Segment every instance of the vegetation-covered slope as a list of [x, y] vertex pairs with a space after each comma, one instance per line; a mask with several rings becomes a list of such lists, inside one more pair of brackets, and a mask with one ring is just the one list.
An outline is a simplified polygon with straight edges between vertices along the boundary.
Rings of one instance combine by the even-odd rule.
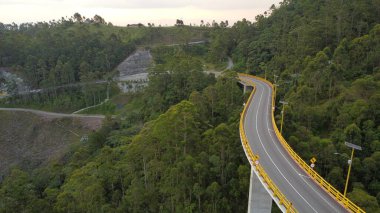
[[0, 24], [0, 67], [8, 67], [24, 79], [27, 85], [32, 89], [45, 89], [37, 94], [24, 92], [23, 97], [15, 96], [18, 92], [15, 86], [16, 82], [5, 82], [8, 86], [8, 93], [14, 96], [6, 101], [2, 101], [1, 105], [27, 107], [55, 111], [72, 112], [88, 106], [98, 104], [106, 98], [107, 84], [93, 84], [97, 81], [110, 81], [116, 74], [115, 67], [137, 48], [166, 44], [186, 43], [195, 40], [204, 40], [211, 28], [190, 27], [186, 26], [178, 27], [158, 27], [148, 26], [118, 27], [106, 22], [99, 16], [85, 20], [80, 14], [76, 14], [68, 19], [63, 18], [57, 21], [19, 24]]
[[11, 167], [20, 167], [31, 172], [34, 168], [47, 165], [49, 162], [60, 161], [69, 150], [70, 152], [70, 147], [77, 145], [82, 136], [89, 134], [101, 126], [101, 121], [92, 120], [88, 120], [81, 118], [54, 118], [48, 115], [38, 115], [28, 112], [22, 112], [0, 111], [0, 162], [0, 177], [6, 177]]
[[[235, 211], [245, 211], [247, 199], [247, 190], [250, 170], [241, 147], [237, 129], [242, 100], [242, 92], [237, 86], [235, 73], [229, 73], [215, 82], [214, 78], [205, 74], [193, 56], [180, 48], [176, 47], [174, 53], [161, 58], [162, 62], [151, 71], [149, 85], [142, 93], [131, 100], [122, 114], [126, 121], [110, 121], [98, 132], [91, 135], [88, 142], [75, 150], [68, 158], [68, 162], [50, 164], [44, 168], [28, 174], [16, 169], [3, 181], [0, 191], [0, 199], [5, 201], [0, 206], [0, 210], [11, 209], [16, 212], [23, 210], [32, 211], [67, 212], [139, 212], [146, 211], [150, 212], [167, 211], [177, 212], [190, 211], [204, 212]], [[151, 120], [141, 128], [140, 123], [146, 120]], [[28, 196], [24, 195], [27, 190]]]

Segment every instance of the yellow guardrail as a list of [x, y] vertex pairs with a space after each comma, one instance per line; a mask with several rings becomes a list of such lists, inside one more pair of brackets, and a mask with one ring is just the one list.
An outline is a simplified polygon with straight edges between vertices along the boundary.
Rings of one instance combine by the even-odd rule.
[[281, 205], [283, 205], [287, 210], [287, 212], [291, 213], [295, 213], [297, 212], [295, 208], [293, 207], [291, 202], [287, 200], [285, 196], [277, 187], [269, 177], [263, 168], [260, 164], [255, 164], [259, 159], [259, 155], [254, 155], [250, 146], [244, 130], [244, 126], [243, 126], [247, 108], [252, 99], [253, 96], [256, 90], [255, 86], [241, 114], [239, 129], [240, 134], [242, 143], [250, 162], [252, 162], [252, 164], [251, 165], [255, 167], [259, 174], [267, 185], [270, 190], [272, 191], [274, 196], [277, 197]]
[[[289, 154], [297, 163], [318, 185], [330, 194], [333, 198], [344, 206], [348, 210], [355, 213], [365, 213], [365, 211], [351, 201], [329, 183], [323, 178], [304, 161], [290, 146], [283, 137], [279, 131], [274, 118], [274, 108], [272, 108], [272, 124], [276, 135], [280, 142]], [[257, 79], [262, 81], [268, 84], [273, 89], [274, 87], [272, 83], [264, 79], [259, 77], [246, 74], [239, 73], [239, 76], [243, 76]], [[275, 103], [274, 97], [272, 94], [272, 107]], [[251, 95], [252, 96], [253, 92]]]

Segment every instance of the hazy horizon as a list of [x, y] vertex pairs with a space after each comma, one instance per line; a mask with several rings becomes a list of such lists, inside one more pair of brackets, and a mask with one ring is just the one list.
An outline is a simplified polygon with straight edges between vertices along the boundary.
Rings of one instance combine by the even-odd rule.
[[17, 24], [29, 22], [39, 22], [57, 20], [63, 17], [71, 17], [76, 11], [87, 18], [91, 18], [96, 14], [102, 16], [107, 22], [111, 22], [115, 25], [122, 26], [129, 24], [140, 23], [144, 24], [153, 23], [156, 25], [171, 26], [175, 24], [176, 19], [181, 19], [186, 24], [194, 24], [199, 25], [201, 20], [211, 23], [214, 19], [217, 22], [228, 20], [230, 24], [235, 22], [244, 18], [248, 20], [253, 21], [256, 15], [261, 14], [268, 10], [272, 4], [278, 4], [280, 0], [265, 0], [257, 2], [248, 2], [244, 0], [235, 0], [234, 2], [222, 0], [219, 1], [215, 0], [187, 0], [179, 2], [171, 2], [168, 0], [155, 1], [157, 0], [150, 0], [142, 2], [137, 0], [126, 1], [120, 0], [110, 0], [106, 2], [98, 0], [85, 0], [78, 2], [73, 0], [0, 0], [0, 22], [8, 24], [14, 22]]

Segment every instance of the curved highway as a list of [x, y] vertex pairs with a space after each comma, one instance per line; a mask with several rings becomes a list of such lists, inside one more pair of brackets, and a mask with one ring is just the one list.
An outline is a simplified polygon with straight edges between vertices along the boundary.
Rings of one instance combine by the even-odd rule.
[[259, 156], [259, 162], [271, 179], [279, 189], [292, 204], [298, 212], [315, 213], [348, 212], [323, 189], [313, 181], [305, 171], [298, 166], [279, 141], [273, 129], [272, 122], [272, 113], [271, 109], [272, 99], [272, 87], [263, 81], [253, 78], [245, 76], [240, 76], [241, 80], [255, 85], [256, 91], [251, 101], [248, 105], [244, 123], [244, 128], [248, 141], [253, 153]]

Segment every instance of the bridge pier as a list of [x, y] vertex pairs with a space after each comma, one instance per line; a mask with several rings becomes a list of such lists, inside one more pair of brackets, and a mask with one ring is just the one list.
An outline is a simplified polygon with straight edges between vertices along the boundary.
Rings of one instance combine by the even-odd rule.
[[243, 92], [246, 93], [252, 91], [253, 87], [249, 85], [243, 85], [244, 89], [243, 87]]
[[272, 198], [268, 192], [266, 190], [260, 181], [253, 169], [251, 167], [251, 172], [250, 185], [249, 192], [248, 209], [248, 213], [271, 213], [272, 203]]
[[243, 90], [244, 94], [248, 92], [251, 92], [253, 90], [253, 86], [242, 81], [238, 81], [238, 82], [243, 88]]

